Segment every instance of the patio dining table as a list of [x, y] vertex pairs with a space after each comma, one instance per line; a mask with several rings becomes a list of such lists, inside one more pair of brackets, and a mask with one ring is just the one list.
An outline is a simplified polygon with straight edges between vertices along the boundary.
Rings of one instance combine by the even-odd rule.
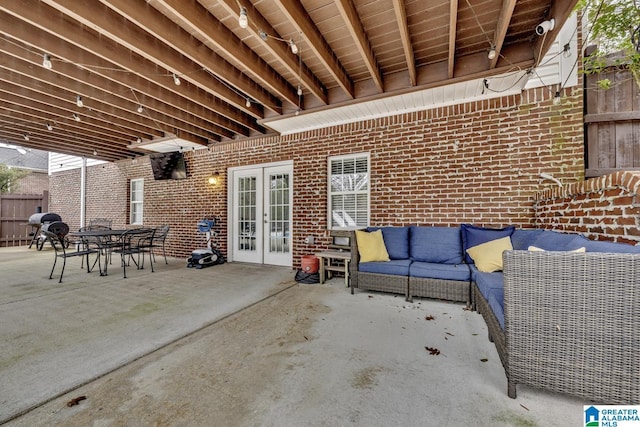
[[125, 246], [130, 245], [131, 239], [137, 236], [143, 236], [153, 232], [153, 229], [147, 228], [123, 229], [116, 229], [101, 228], [71, 232], [67, 235], [70, 237], [80, 239], [83, 245], [87, 247], [93, 245], [99, 249], [101, 254], [105, 256], [104, 268], [100, 272], [100, 276], [106, 276], [109, 258], [112, 251], [118, 251], [123, 258], [122, 261], [124, 264], [124, 256], [127, 251]]

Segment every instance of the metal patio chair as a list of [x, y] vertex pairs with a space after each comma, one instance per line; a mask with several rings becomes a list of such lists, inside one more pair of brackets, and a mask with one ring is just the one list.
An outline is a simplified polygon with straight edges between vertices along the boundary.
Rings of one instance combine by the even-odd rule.
[[[86, 242], [72, 250], [69, 250], [68, 246], [68, 242], [65, 237], [66, 233], [63, 234], [45, 230], [41, 231], [48, 241], [49, 241], [55, 252], [54, 262], [51, 271], [49, 279], [53, 279], [53, 274], [58, 258], [63, 258], [63, 264], [59, 279], [59, 283], [62, 283], [63, 276], [67, 258], [76, 257], [82, 257], [83, 263], [86, 261], [87, 272], [89, 272], [98, 264], [99, 269], [101, 268], [100, 261], [100, 250], [98, 246], [94, 245], [90, 242]], [[96, 258], [92, 265], [89, 259], [90, 254], [95, 254]]]

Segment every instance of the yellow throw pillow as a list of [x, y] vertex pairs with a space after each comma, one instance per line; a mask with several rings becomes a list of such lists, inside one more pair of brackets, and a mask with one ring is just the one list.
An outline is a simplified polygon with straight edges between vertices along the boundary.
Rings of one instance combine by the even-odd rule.
[[367, 232], [359, 230], [356, 230], [356, 239], [361, 262], [386, 261], [390, 260], [383, 238], [381, 229], [371, 232]]
[[[528, 249], [528, 251], [537, 252], [542, 252], [546, 251], [544, 249], [533, 246], [529, 246]], [[585, 247], [581, 247], [574, 250], [568, 251], [566, 252], [580, 253], [584, 253], [586, 252], [586, 248]]]
[[484, 243], [470, 248], [466, 251], [473, 260], [479, 271], [484, 272], [490, 272], [501, 271], [503, 268], [503, 262], [502, 255], [505, 250], [511, 250], [513, 249], [509, 235], [501, 238]]

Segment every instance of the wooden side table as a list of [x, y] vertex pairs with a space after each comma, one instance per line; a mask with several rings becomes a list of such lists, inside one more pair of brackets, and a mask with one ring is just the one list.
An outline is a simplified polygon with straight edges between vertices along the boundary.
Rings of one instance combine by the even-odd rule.
[[[325, 280], [325, 275], [333, 271], [344, 272], [345, 284], [349, 288], [349, 263], [351, 259], [351, 253], [348, 251], [325, 251], [323, 252], [315, 253], [315, 256], [319, 258], [319, 267], [320, 283], [323, 284]], [[334, 261], [339, 261], [343, 265], [336, 265]]]

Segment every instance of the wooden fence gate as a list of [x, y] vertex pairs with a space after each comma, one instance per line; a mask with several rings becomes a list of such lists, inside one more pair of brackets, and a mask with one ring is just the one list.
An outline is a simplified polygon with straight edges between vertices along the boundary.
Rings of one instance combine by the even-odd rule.
[[0, 195], [0, 247], [25, 245], [29, 243], [31, 239], [32, 228], [28, 223], [30, 216], [39, 211], [43, 212], [47, 212], [48, 206], [48, 192], [46, 191], [41, 195], [7, 194]]
[[[640, 170], [640, 90], [628, 70], [613, 70], [597, 74], [585, 75], [585, 121], [586, 164], [585, 177], [592, 177], [604, 175], [623, 170]], [[597, 82], [602, 79], [610, 79], [612, 88], [606, 90], [600, 89]]]

